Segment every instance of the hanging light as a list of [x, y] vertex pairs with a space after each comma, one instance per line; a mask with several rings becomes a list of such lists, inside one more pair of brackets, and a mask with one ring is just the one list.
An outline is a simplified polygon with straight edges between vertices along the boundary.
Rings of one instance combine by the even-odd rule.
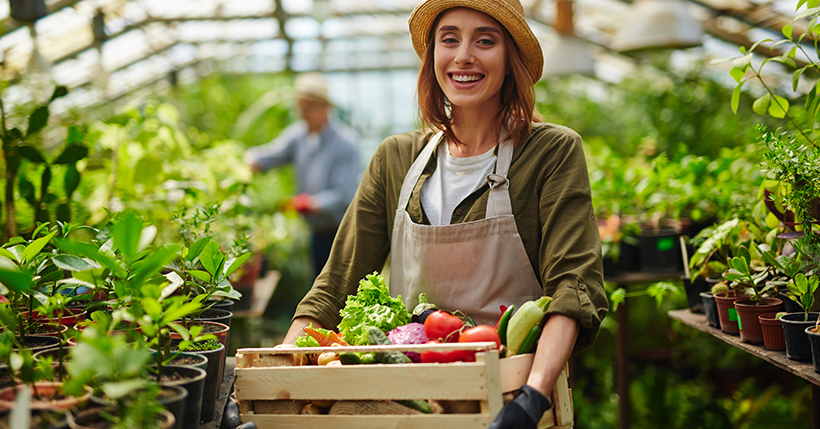
[[546, 49], [544, 55], [544, 68], [541, 77], [560, 76], [574, 74], [595, 75], [595, 62], [587, 50], [587, 43], [574, 34], [573, 2], [569, 0], [556, 0], [556, 18], [554, 28], [558, 35], [558, 41]]
[[691, 15], [686, 3], [680, 0], [636, 0], [631, 6], [624, 23], [614, 37], [612, 48], [621, 52], [632, 52], [655, 49], [683, 49], [702, 45], [703, 28], [699, 21]]

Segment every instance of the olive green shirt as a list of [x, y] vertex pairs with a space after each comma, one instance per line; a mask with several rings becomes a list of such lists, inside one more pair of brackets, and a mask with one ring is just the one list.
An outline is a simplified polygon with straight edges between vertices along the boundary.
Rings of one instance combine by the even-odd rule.
[[[602, 320], [608, 311], [608, 303], [603, 286], [601, 244], [593, 209], [587, 168], [580, 136], [568, 128], [546, 123], [534, 124], [529, 134], [515, 147], [508, 177], [512, 210], [527, 255], [545, 294], [554, 297], [548, 312], [563, 314], [579, 321], [581, 328], [575, 347], [576, 352], [592, 345]], [[359, 281], [368, 274], [382, 270], [390, 252], [391, 240], [400, 191], [407, 171], [434, 133], [428, 129], [393, 135], [380, 144], [365, 172], [356, 194], [343, 219], [334, 242], [328, 262], [296, 310], [294, 317], [309, 316], [315, 318], [325, 327], [336, 327], [341, 319], [338, 311], [344, 307], [347, 295], [356, 294]], [[457, 206], [450, 222], [454, 224], [484, 219], [490, 188], [486, 183]], [[434, 154], [415, 187], [406, 209], [413, 222], [428, 224], [420, 200], [420, 191], [425, 180], [431, 176], [437, 164]]]

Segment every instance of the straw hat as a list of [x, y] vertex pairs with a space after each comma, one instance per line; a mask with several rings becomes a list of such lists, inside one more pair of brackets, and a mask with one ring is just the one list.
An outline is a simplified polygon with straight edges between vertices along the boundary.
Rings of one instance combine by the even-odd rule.
[[523, 56], [523, 60], [532, 79], [531, 84], [536, 83], [542, 75], [543, 61], [542, 49], [538, 40], [525, 20], [524, 10], [519, 0], [424, 0], [415, 7], [409, 18], [409, 25], [413, 46], [420, 58], [424, 58], [428, 47], [428, 38], [431, 26], [440, 13], [450, 8], [463, 7], [481, 11], [494, 18], [507, 29], [515, 41]]
[[297, 98], [312, 101], [333, 105], [330, 100], [327, 79], [323, 74], [314, 72], [300, 74], [296, 79], [294, 85]]

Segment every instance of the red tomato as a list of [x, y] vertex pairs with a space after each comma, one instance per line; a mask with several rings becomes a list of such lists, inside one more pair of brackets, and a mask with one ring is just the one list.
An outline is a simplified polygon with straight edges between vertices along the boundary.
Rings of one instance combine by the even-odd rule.
[[[461, 332], [458, 342], [462, 343], [481, 342], [495, 342], [497, 350], [501, 345], [500, 338], [496, 330], [492, 327], [488, 325], [478, 325]], [[467, 361], [475, 361], [475, 351], [462, 351], [463, 358]]]
[[[456, 350], [454, 351], [446, 352], [426, 351], [421, 353], [421, 363], [448, 363], [462, 361], [464, 357], [462, 351]], [[440, 341], [434, 340], [430, 340], [425, 344], [440, 344]]]
[[462, 321], [457, 317], [444, 311], [439, 310], [429, 315], [425, 321], [424, 326], [425, 334], [431, 339], [438, 339], [445, 342], [457, 342], [459, 338], [459, 331], [464, 325]]

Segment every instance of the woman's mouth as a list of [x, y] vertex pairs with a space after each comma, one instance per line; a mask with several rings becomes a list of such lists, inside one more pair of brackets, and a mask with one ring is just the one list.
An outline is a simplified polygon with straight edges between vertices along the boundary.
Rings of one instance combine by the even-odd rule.
[[484, 78], [484, 75], [478, 74], [466, 74], [450, 73], [449, 77], [457, 83], [466, 84], [470, 84], [478, 81]]

